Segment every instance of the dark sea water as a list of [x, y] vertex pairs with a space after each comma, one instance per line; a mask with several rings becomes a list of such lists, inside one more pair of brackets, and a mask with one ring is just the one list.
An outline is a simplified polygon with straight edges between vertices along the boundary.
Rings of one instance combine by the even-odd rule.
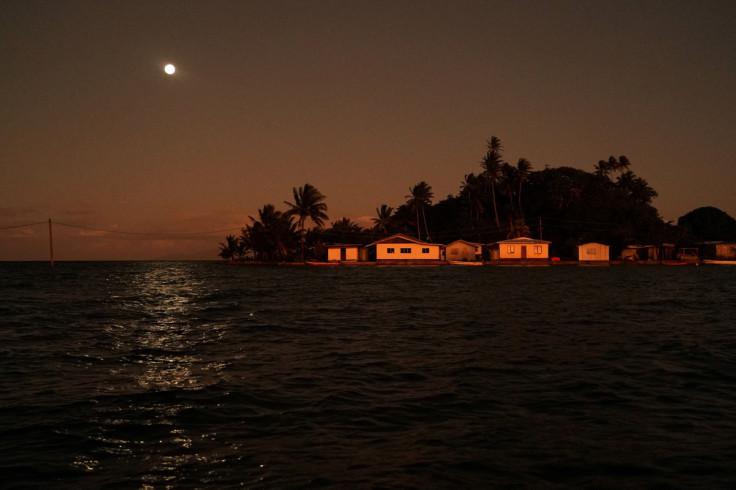
[[328, 268], [227, 266], [213, 262], [60, 263], [53, 268], [43, 263], [0, 263], [0, 487], [11, 488], [712, 488], [736, 488], [736, 267], [486, 267]]

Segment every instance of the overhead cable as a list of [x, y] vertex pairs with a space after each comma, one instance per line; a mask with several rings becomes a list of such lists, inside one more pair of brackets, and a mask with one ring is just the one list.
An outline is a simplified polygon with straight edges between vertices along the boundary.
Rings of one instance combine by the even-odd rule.
[[142, 232], [137, 232], [113, 230], [108, 230], [69, 224], [52, 221], [53, 224], [67, 227], [99, 232], [115, 234], [135, 235], [142, 236], [187, 236], [206, 235], [229, 232], [242, 230], [239, 228], [235, 228], [198, 232], [176, 233], [164, 233]]

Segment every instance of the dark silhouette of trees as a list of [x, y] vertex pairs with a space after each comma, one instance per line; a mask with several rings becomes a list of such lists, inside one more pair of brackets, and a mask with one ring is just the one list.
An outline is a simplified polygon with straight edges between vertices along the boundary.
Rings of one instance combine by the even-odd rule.
[[[677, 226], [665, 223], [652, 204], [658, 193], [646, 181], [631, 170], [631, 162], [623, 155], [599, 161], [590, 172], [570, 167], [548, 168], [536, 172], [523, 157], [514, 166], [504, 161], [501, 154], [503, 147], [499, 138], [493, 136], [486, 143], [486, 152], [481, 162], [481, 174], [466, 173], [457, 193], [435, 203], [432, 188], [424, 180], [411, 187], [404, 203], [395, 208], [383, 203], [377, 210], [371, 230], [365, 230], [346, 217], [332, 223], [329, 229], [322, 228], [327, 217], [323, 194], [309, 184], [293, 189], [294, 202], [285, 202], [290, 208], [283, 214], [269, 204], [265, 205], [244, 229], [239, 240], [230, 235], [220, 246], [220, 257], [232, 261], [247, 255], [263, 261], [289, 260], [306, 255], [306, 241], [314, 254], [321, 256], [329, 243], [369, 243], [377, 236], [400, 232], [431, 240], [430, 235], [443, 244], [461, 238], [488, 244], [508, 237], [533, 236], [552, 241], [551, 253], [564, 257], [575, 257], [577, 246], [590, 240], [610, 244], [612, 256], [616, 256], [628, 244], [690, 243], [715, 240], [736, 240], [736, 220], [716, 208], [699, 208], [680, 218]], [[306, 231], [306, 221], [311, 219], [316, 225]]]
[[258, 218], [250, 217], [251, 223], [242, 230], [241, 240], [245, 247], [253, 251], [256, 259], [269, 262], [276, 261], [282, 261], [290, 259], [299, 239], [296, 227], [291, 217], [279, 211], [271, 204], [266, 204], [258, 213]]
[[699, 208], [692, 211], [679, 218], [678, 225], [682, 230], [685, 240], [689, 245], [693, 245], [699, 242], [714, 241], [736, 241], [736, 220], [725, 212], [717, 208], [708, 206]]
[[657, 242], [664, 232], [665, 225], [658, 213], [649, 203], [634, 199], [626, 189], [597, 172], [591, 173], [569, 167], [560, 167], [531, 173], [526, 192], [527, 212], [542, 219], [544, 225], [544, 238], [552, 241], [557, 254], [574, 258], [577, 244], [593, 241], [606, 243], [611, 246], [613, 257], [627, 244], [641, 243], [645, 244]]

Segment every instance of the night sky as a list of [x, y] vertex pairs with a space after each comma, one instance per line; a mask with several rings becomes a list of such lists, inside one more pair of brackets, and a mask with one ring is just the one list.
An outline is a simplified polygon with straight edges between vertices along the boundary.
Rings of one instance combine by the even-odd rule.
[[[715, 206], [736, 217], [736, 2], [730, 1], [271, 1], [62, 1], [4, 0], [0, 8], [0, 229], [0, 260], [42, 260], [48, 256], [48, 225], [8, 228], [48, 220], [92, 229], [54, 226], [55, 254], [58, 260], [105, 259], [217, 258], [218, 243], [245, 224], [267, 202], [285, 210], [294, 188], [310, 182], [326, 195], [330, 222], [346, 216], [367, 227], [381, 203], [396, 207], [405, 202], [409, 187], [424, 179], [433, 187], [436, 201], [457, 193], [465, 174], [479, 171], [486, 140], [495, 134], [504, 142], [506, 161], [529, 158], [534, 168], [570, 166], [590, 171], [599, 160], [626, 154], [634, 171], [660, 193], [653, 203], [665, 220], [673, 220], [700, 206]], [[232, 230], [198, 237], [102, 233], [94, 229], [156, 234]], [[163, 72], [167, 62], [177, 66], [174, 76]]]

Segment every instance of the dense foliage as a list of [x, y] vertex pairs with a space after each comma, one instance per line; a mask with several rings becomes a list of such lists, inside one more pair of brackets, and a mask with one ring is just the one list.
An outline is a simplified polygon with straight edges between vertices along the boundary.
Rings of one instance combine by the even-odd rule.
[[[435, 203], [431, 185], [423, 181], [410, 187], [404, 203], [395, 208], [386, 204], [377, 207], [373, 227], [365, 229], [345, 217], [324, 228], [327, 212], [326, 197], [310, 184], [293, 189], [294, 202], [285, 202], [289, 209], [282, 213], [268, 203], [243, 229], [240, 237], [228, 236], [221, 246], [220, 256], [227, 260], [289, 261], [301, 257], [326, 258], [326, 244], [365, 244], [395, 233], [402, 233], [438, 243], [448, 243], [457, 239], [488, 243], [512, 237], [528, 236], [551, 241], [551, 254], [567, 258], [575, 257], [578, 244], [598, 241], [611, 246], [611, 254], [616, 257], [627, 244], [658, 245], [665, 243], [688, 245], [707, 240], [736, 240], [736, 220], [717, 208], [699, 208], [680, 218], [677, 226], [664, 222], [651, 203], [658, 193], [631, 170], [631, 162], [624, 155], [599, 161], [590, 172], [570, 167], [548, 168], [535, 171], [527, 159], [520, 157], [514, 165], [503, 159], [503, 145], [498, 137], [488, 140], [478, 167], [464, 176], [457, 193]], [[306, 228], [307, 219], [315, 225], [311, 230]]]

